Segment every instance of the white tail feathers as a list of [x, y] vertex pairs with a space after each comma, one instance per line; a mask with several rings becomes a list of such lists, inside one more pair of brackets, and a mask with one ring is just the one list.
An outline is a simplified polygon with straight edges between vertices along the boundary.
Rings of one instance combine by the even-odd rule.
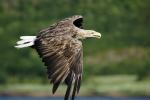
[[20, 39], [23, 39], [17, 42], [17, 46], [14, 47], [19, 48], [29, 47], [34, 45], [34, 42], [36, 38], [36, 36], [21, 36]]

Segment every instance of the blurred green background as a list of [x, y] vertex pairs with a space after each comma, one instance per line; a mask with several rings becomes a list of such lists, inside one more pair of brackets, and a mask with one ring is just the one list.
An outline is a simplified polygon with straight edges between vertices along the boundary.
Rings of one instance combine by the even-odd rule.
[[[21, 49], [19, 50], [13, 47], [21, 35], [35, 35], [42, 29], [47, 27], [63, 18], [68, 17], [74, 15], [84, 15], [84, 28], [96, 30], [102, 34], [102, 39], [88, 39], [83, 41], [84, 49], [84, 67], [83, 82], [80, 95], [150, 95], [150, 0], [0, 0], [0, 94], [7, 92], [26, 93], [32, 94], [34, 92], [40, 92], [36, 90], [43, 91], [41, 95], [50, 94], [51, 89], [46, 74], [46, 67], [44, 67], [40, 59], [35, 51], [29, 48]], [[64, 86], [63, 85], [58, 93], [60, 96], [64, 90]]]

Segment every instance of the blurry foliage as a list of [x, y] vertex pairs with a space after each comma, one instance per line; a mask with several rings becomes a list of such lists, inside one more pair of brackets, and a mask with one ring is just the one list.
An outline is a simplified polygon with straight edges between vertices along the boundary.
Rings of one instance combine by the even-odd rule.
[[3, 84], [5, 84], [7, 80], [7, 76], [6, 73], [1, 71], [0, 76], [0, 85]]
[[[5, 83], [10, 78], [15, 76], [19, 79], [29, 78], [30, 81], [32, 78], [37, 76], [45, 80], [46, 78], [45, 71], [41, 62], [37, 55], [34, 51], [30, 49], [18, 50], [13, 47], [18, 39], [20, 35], [36, 35], [40, 30], [49, 26], [60, 19], [70, 16], [78, 14], [83, 15], [85, 19], [84, 21], [84, 25], [86, 29], [93, 29], [102, 33], [102, 37], [100, 40], [92, 39], [88, 39], [83, 42], [84, 46], [84, 57], [96, 54], [101, 54], [105, 51], [106, 52], [110, 49], [118, 50], [119, 48], [138, 47], [144, 48], [146, 51], [149, 48], [150, 42], [149, 36], [150, 32], [150, 13], [149, 8], [150, 0], [54, 0], [56, 1], [48, 0], [0, 0], [0, 62], [0, 83]], [[127, 60], [118, 63], [103, 65], [100, 62], [96, 65], [88, 65], [86, 62], [84, 68], [85, 70], [85, 76], [88, 76], [93, 73], [93, 75], [122, 74], [136, 74], [139, 76], [139, 80], [148, 75], [150, 68], [150, 51], [148, 57], [143, 60], [143, 58], [137, 61], [131, 58]], [[125, 53], [128, 54], [128, 52]]]

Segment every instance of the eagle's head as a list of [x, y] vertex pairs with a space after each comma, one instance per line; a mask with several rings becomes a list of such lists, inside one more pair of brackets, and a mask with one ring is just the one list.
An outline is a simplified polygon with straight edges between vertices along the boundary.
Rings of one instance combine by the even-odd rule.
[[73, 16], [70, 18], [73, 22], [74, 28], [76, 31], [76, 35], [75, 33], [76, 37], [76, 38], [81, 39], [83, 39], [91, 37], [100, 38], [101, 36], [101, 34], [100, 33], [93, 30], [87, 30], [83, 29], [83, 17], [79, 15], [75, 15], [77, 16]]
[[57, 31], [59, 28], [59, 30], [63, 35], [63, 33], [68, 35], [69, 32], [70, 34], [73, 38], [79, 39], [83, 39], [91, 37], [100, 38], [101, 36], [101, 34], [100, 33], [93, 30], [87, 30], [83, 29], [83, 17], [80, 15], [74, 15], [76, 16], [69, 17], [62, 20], [57, 24], [58, 28], [57, 26]]

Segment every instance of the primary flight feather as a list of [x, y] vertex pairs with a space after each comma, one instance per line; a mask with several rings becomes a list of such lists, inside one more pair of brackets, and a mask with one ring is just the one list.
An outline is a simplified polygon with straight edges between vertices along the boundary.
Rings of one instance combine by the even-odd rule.
[[[79, 40], [91, 37], [101, 38], [101, 34], [95, 31], [91, 30], [84, 30], [82, 26], [83, 18], [83, 17], [79, 15], [76, 15], [71, 17], [62, 20], [54, 24], [47, 28], [40, 31], [37, 36], [21, 36], [20, 39], [23, 39], [17, 42], [17, 46], [14, 47], [19, 48], [30, 47], [35, 48], [47, 68], [47, 71], [48, 77], [53, 85], [52, 93], [54, 94], [61, 83], [65, 83], [67, 86], [67, 88], [64, 100], [68, 100], [69, 97], [72, 90], [72, 95], [71, 99], [74, 100], [76, 94], [79, 92], [82, 78], [83, 66], [83, 59], [82, 42]], [[72, 88], [72, 84], [74, 84], [73, 86]]]

